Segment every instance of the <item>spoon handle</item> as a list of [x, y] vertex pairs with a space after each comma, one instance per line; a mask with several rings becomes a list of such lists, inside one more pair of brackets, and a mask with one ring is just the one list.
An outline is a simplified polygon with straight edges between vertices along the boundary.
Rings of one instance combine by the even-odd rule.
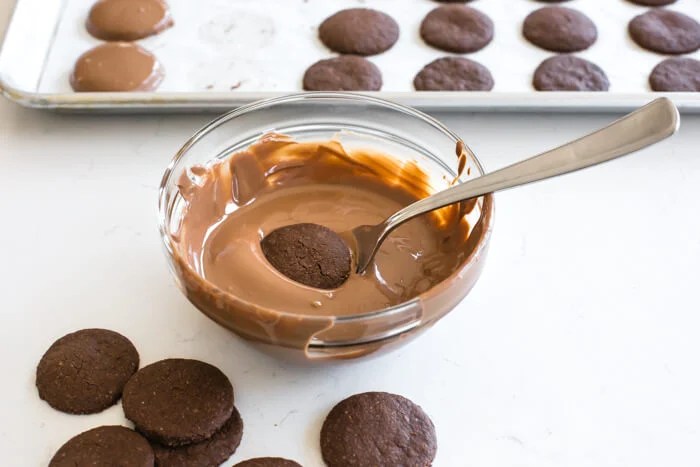
[[679, 114], [673, 103], [668, 98], [659, 98], [603, 128], [583, 137], [554, 149], [463, 183], [416, 202], [397, 212], [385, 221], [383, 230], [387, 233], [400, 224], [416, 216], [463, 200], [557, 176], [595, 165], [626, 155], [654, 144], [674, 134], [679, 127]]

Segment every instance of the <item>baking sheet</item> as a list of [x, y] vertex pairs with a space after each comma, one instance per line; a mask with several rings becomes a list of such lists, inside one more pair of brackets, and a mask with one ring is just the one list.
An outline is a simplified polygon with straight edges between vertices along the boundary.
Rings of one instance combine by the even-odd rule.
[[[647, 9], [623, 0], [573, 0], [565, 4], [588, 15], [598, 27], [599, 38], [592, 48], [577, 54], [602, 66], [611, 81], [610, 92], [604, 93], [537, 93], [531, 86], [532, 74], [539, 63], [553, 54], [529, 44], [521, 35], [522, 21], [528, 13], [544, 5], [535, 1], [481, 0], [469, 3], [491, 17], [495, 24], [494, 41], [481, 51], [466, 55], [490, 68], [495, 80], [495, 87], [491, 93], [422, 93], [413, 91], [412, 78], [427, 63], [447, 54], [424, 44], [418, 33], [421, 20], [438, 3], [427, 0], [197, 0], [169, 0], [176, 26], [158, 35], [138, 41], [159, 58], [166, 70], [166, 77], [158, 91], [151, 93], [122, 93], [76, 94], [71, 91], [68, 77], [75, 59], [82, 53], [100, 43], [86, 32], [83, 21], [94, 0], [18, 0], [17, 10], [0, 57], [0, 76], [10, 97], [32, 105], [113, 109], [175, 107], [193, 109], [228, 107], [275, 95], [300, 91], [302, 74], [311, 63], [334, 55], [317, 39], [317, 25], [339, 9], [361, 6], [379, 9], [395, 17], [401, 28], [401, 37], [395, 46], [384, 54], [369, 58], [383, 71], [384, 86], [379, 95], [422, 107], [437, 108], [536, 110], [608, 109], [623, 110], [642, 104], [655, 96], [648, 88], [648, 75], [652, 68], [665, 57], [642, 49], [633, 43], [627, 33], [628, 20]], [[678, 93], [670, 94], [683, 110], [700, 110], [700, 93]], [[700, 18], [700, 0], [677, 0], [672, 9]], [[700, 52], [687, 55], [700, 59]]]

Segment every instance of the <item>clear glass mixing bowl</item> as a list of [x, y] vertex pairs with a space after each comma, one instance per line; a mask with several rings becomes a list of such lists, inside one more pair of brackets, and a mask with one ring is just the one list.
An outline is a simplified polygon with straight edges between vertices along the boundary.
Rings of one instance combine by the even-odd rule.
[[[428, 175], [436, 191], [447, 187], [456, 175], [458, 161], [454, 154], [459, 137], [433, 118], [410, 108], [372, 97], [345, 93], [303, 93], [257, 102], [234, 110], [209, 123], [184, 144], [165, 171], [160, 188], [159, 203], [159, 226], [169, 264], [181, 290], [196, 307], [219, 324], [268, 350], [285, 357], [313, 360], [328, 360], [360, 357], [404, 343], [436, 322], [457, 305], [469, 292], [479, 277], [485, 260], [493, 223], [494, 205], [492, 195], [480, 197], [469, 216], [471, 252], [458, 269], [447, 279], [421, 295], [399, 305], [351, 316], [306, 316], [261, 308], [215, 287], [184, 262], [177, 260], [174, 239], [184, 202], [179, 192], [178, 181], [188, 168], [242, 150], [269, 132], [283, 133], [299, 141], [324, 141], [338, 137], [346, 148], [366, 148], [388, 154], [399, 160], [413, 160]], [[483, 170], [478, 160], [468, 148], [467, 166], [457, 182], [480, 176]]]

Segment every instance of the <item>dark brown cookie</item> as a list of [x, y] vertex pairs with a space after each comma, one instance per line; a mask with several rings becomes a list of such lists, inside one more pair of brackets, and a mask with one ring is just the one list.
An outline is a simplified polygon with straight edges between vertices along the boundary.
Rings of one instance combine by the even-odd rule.
[[344, 466], [430, 466], [436, 454], [437, 444], [434, 426], [430, 419], [420, 407], [402, 396], [381, 392], [369, 392], [352, 396], [342, 401], [331, 410], [323, 424], [321, 434], [321, 448], [324, 461], [329, 467]]
[[364, 8], [353, 8], [340, 11], [323, 21], [319, 28], [319, 39], [331, 50], [344, 54], [351, 54], [364, 56], [378, 54], [387, 50], [395, 44], [399, 36], [399, 26], [393, 18], [386, 14], [376, 10]]
[[86, 27], [89, 33], [96, 38], [108, 41], [133, 41], [156, 34], [172, 26], [173, 22], [168, 6], [164, 0], [99, 0], [92, 6], [86, 22]]
[[379, 91], [382, 86], [382, 76], [380, 70], [372, 63], [366, 59], [359, 56], [349, 55], [343, 55], [335, 58], [320, 60], [307, 69], [303, 78], [303, 89], [310, 91]]
[[49, 467], [115, 466], [144, 467], [154, 467], [154, 453], [146, 439], [132, 430], [122, 426], [102, 426], [82, 433], [70, 439], [58, 450], [49, 463]]
[[54, 342], [40, 360], [36, 372], [36, 384], [40, 398], [44, 400], [57, 410], [75, 414], [87, 414], [99, 412], [118, 402], [125, 384], [138, 368], [139, 356], [133, 344], [125, 337], [115, 332], [102, 329], [85, 329], [67, 335]]
[[558, 55], [544, 60], [538, 67], [534, 73], [533, 84], [538, 91], [607, 91], [609, 87], [609, 82], [603, 70], [594, 63], [572, 55]]
[[327, 289], [335, 289], [344, 283], [350, 275], [351, 263], [351, 255], [348, 246], [340, 236], [329, 228], [317, 224], [307, 223], [302, 223], [279, 228], [271, 232], [264, 237], [261, 243], [262, 250], [268, 261], [280, 272], [294, 281], [316, 288]]
[[250, 459], [237, 463], [232, 467], [302, 467], [300, 464], [294, 461], [282, 458], [276, 457], [263, 457], [257, 458]]
[[679, 54], [690, 53], [700, 49], [700, 23], [688, 16], [681, 13], [665, 9], [653, 9], [632, 19], [628, 27], [631, 38], [640, 46], [651, 51], [666, 54]]
[[473, 8], [462, 5], [453, 4], [439, 6], [431, 11], [424, 19], [420, 28], [420, 35], [427, 44], [439, 49], [456, 53], [466, 53], [478, 51], [490, 43], [494, 34], [494, 26], [492, 20], [485, 14]]
[[416, 90], [423, 91], [490, 91], [494, 85], [493, 77], [487, 68], [477, 62], [461, 57], [442, 57], [428, 64], [414, 77], [414, 86]]
[[218, 466], [232, 456], [240, 444], [243, 432], [243, 423], [238, 410], [234, 407], [232, 415], [222, 428], [210, 438], [200, 442], [179, 447], [167, 447], [156, 443], [152, 443], [157, 466], [164, 467], [203, 467]]
[[638, 5], [647, 6], [651, 6], [653, 7], [669, 5], [676, 2], [676, 0], [627, 0], [633, 3]]
[[539, 8], [527, 16], [523, 24], [523, 34], [528, 41], [537, 46], [547, 50], [558, 52], [572, 52], [584, 50], [591, 46], [597, 40], [597, 29], [594, 23], [584, 14], [574, 9], [556, 6]]
[[652, 90], [662, 92], [700, 92], [700, 61], [691, 58], [683, 57], [673, 57], [665, 60], [659, 63], [652, 71], [650, 75], [649, 80]]
[[229, 380], [219, 369], [202, 361], [183, 359], [168, 359], [154, 363], [143, 368], [130, 379], [124, 389], [122, 404], [126, 417], [133, 422], [138, 430], [151, 440], [170, 447], [199, 442], [208, 438], [220, 429], [231, 416], [233, 409], [233, 389]]

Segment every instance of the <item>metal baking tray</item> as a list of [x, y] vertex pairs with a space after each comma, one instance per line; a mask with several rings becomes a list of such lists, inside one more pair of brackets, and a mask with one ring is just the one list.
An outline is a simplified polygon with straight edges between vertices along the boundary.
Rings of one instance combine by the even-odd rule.
[[[415, 92], [412, 87], [412, 78], [427, 63], [447, 54], [424, 45], [418, 33], [420, 22], [438, 3], [428, 0], [211, 0], [169, 0], [176, 26], [159, 35], [141, 40], [140, 44], [154, 53], [166, 68], [166, 77], [158, 91], [147, 93], [75, 93], [70, 89], [68, 77], [75, 59], [83, 52], [100, 43], [86, 32], [83, 21], [94, 0], [18, 0], [0, 52], [0, 87], [6, 97], [24, 106], [48, 109], [117, 112], [159, 111], [216, 111], [230, 108], [263, 98], [300, 91], [302, 74], [311, 63], [333, 55], [317, 39], [316, 26], [328, 16], [341, 9], [358, 6], [370, 7], [385, 11], [396, 19], [401, 28], [401, 37], [395, 46], [386, 53], [370, 58], [382, 70], [384, 81], [383, 91], [371, 94], [428, 110], [505, 111], [625, 111], [644, 104], [661, 93], [650, 93], [647, 80], [650, 70], [665, 57], [639, 48], [628, 38], [627, 25], [630, 19], [646, 10], [625, 0], [571, 0], [564, 5], [581, 10], [597, 24], [599, 35], [597, 43], [579, 55], [596, 63], [606, 71], [611, 83], [610, 91], [602, 93], [535, 92], [531, 85], [532, 74], [539, 63], [552, 54], [534, 47], [522, 38], [521, 26], [526, 14], [546, 4], [527, 0], [477, 0], [469, 4], [492, 17], [496, 29], [494, 41], [482, 51], [467, 55], [490, 68], [496, 83], [492, 92]], [[700, 93], [667, 93], [683, 112], [700, 112]], [[700, 19], [700, 0], [679, 0], [670, 8]], [[700, 51], [689, 55], [700, 60]]]

